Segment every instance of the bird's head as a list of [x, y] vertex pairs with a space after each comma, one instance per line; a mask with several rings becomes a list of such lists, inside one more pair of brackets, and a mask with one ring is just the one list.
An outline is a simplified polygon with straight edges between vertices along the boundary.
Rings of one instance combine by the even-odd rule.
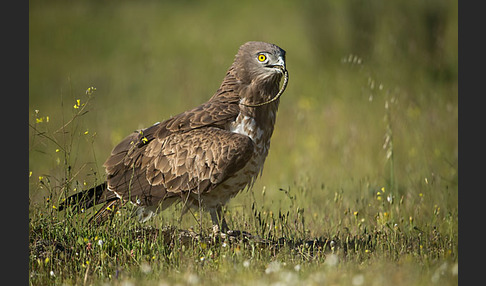
[[263, 84], [271, 82], [274, 83], [279, 83], [286, 70], [285, 51], [276, 45], [264, 42], [251, 41], [246, 43], [241, 46], [235, 58], [234, 65], [239, 80], [243, 83], [247, 84], [258, 79]]

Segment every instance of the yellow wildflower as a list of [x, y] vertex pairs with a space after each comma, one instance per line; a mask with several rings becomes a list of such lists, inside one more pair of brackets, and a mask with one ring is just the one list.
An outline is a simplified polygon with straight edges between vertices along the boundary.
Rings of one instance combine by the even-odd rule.
[[73, 107], [73, 108], [77, 109], [81, 106], [80, 101], [80, 99], [78, 99], [77, 98], [76, 103]]
[[90, 87], [86, 90], [86, 94], [89, 95], [91, 95], [95, 90], [96, 92], [96, 88], [94, 87]]

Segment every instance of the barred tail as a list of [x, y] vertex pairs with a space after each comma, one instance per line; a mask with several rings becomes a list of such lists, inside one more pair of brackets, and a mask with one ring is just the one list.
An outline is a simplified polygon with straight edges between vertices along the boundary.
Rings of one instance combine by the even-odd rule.
[[118, 198], [111, 192], [107, 192], [107, 183], [105, 182], [90, 189], [82, 191], [70, 196], [56, 208], [60, 211], [68, 206], [72, 206], [76, 207], [79, 211], [88, 209], [92, 207], [97, 204], [112, 200]]

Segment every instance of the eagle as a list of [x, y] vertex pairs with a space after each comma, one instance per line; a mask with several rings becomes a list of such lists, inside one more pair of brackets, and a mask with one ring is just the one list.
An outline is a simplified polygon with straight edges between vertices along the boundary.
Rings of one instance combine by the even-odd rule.
[[[154, 213], [165, 209], [177, 201], [183, 204], [182, 214], [193, 208], [209, 211], [213, 226], [224, 231], [228, 231], [228, 227], [223, 215], [223, 206], [233, 197], [246, 188], [250, 190], [256, 179], [262, 172], [264, 163], [269, 151], [270, 141], [274, 128], [280, 97], [288, 84], [288, 73], [286, 66], [285, 51], [276, 45], [264, 42], [251, 41], [241, 45], [220, 86], [212, 97], [205, 103], [144, 129], [134, 131], [115, 146], [104, 164], [106, 172], [106, 181], [97, 186], [70, 196], [59, 205], [58, 209], [62, 210], [69, 205], [85, 209], [104, 203], [103, 207], [91, 218], [98, 222], [104, 222], [115, 206], [130, 202], [136, 206], [136, 211], [139, 221], [147, 221]], [[284, 81], [280, 88], [282, 77]]]

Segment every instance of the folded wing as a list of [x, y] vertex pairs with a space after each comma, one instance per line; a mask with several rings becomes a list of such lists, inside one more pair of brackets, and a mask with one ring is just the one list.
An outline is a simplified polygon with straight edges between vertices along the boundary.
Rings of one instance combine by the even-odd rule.
[[180, 196], [189, 192], [198, 193], [209, 192], [246, 165], [253, 153], [254, 144], [249, 137], [214, 127], [204, 127], [181, 132], [160, 132], [165, 126], [154, 125], [142, 131], [133, 133], [127, 137], [118, 145], [114, 149], [104, 165], [108, 174], [107, 180], [109, 189], [125, 200], [129, 200], [140, 205], [147, 206], [155, 205], [165, 198]]

